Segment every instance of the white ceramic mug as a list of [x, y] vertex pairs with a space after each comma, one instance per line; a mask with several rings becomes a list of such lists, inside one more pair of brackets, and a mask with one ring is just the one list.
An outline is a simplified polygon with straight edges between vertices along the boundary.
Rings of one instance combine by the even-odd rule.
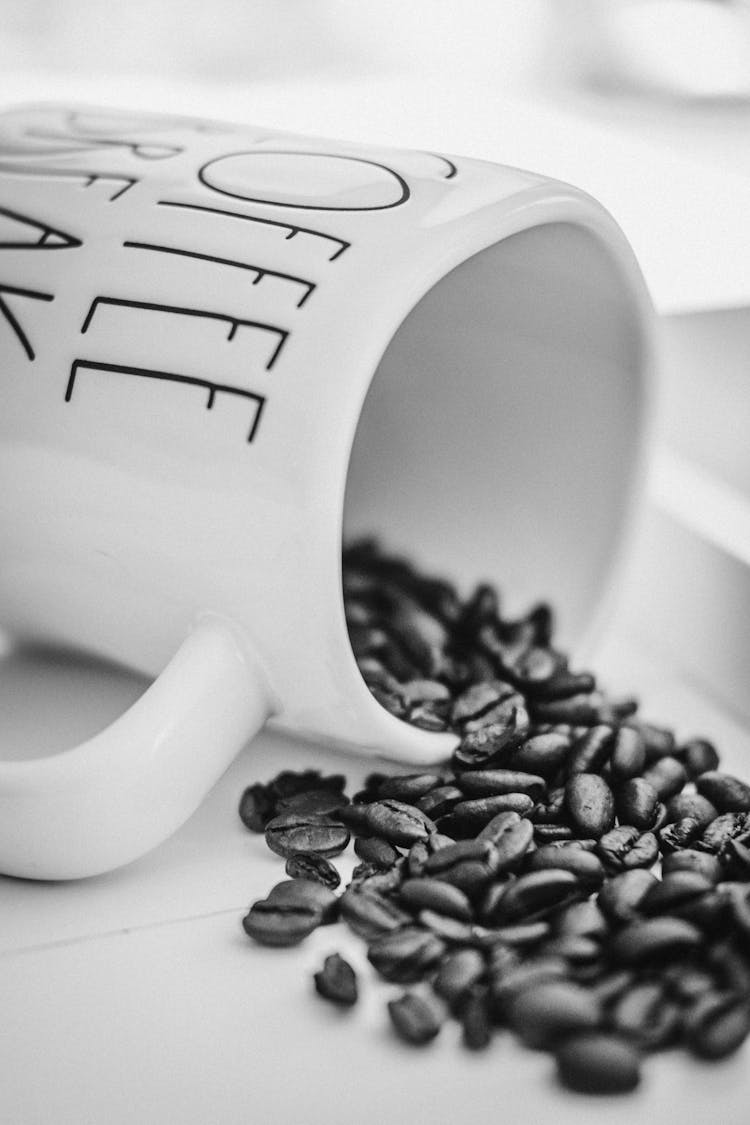
[[579, 642], [610, 584], [638, 487], [649, 354], [649, 304], [633, 254], [604, 209], [572, 187], [511, 168], [428, 152], [391, 151], [213, 122], [44, 106], [0, 114], [0, 621], [14, 636], [88, 650], [156, 678], [128, 712], [92, 740], [47, 758], [0, 762], [0, 871], [57, 879], [92, 874], [126, 863], [166, 838], [188, 817], [247, 740], [270, 719], [291, 731], [412, 762], [435, 761], [451, 751], [454, 737], [417, 730], [390, 715], [369, 695], [349, 646], [341, 588], [341, 535], [367, 532], [459, 582], [489, 577], [519, 603], [544, 596], [556, 602], [565, 640]]

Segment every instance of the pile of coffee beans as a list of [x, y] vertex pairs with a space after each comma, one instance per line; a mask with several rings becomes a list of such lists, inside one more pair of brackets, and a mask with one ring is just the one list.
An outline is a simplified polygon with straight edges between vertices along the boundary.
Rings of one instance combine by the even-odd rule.
[[[597, 1093], [627, 1092], [639, 1083], [642, 1054], [680, 1044], [702, 1059], [721, 1059], [738, 1049], [750, 1031], [750, 785], [719, 770], [719, 754], [706, 738], [679, 742], [672, 731], [640, 720], [635, 700], [608, 698], [588, 671], [575, 671], [553, 642], [553, 613], [542, 603], [517, 620], [503, 619], [496, 590], [484, 583], [464, 602], [450, 583], [422, 575], [406, 560], [385, 554], [373, 540], [353, 544], [344, 554], [344, 593], [351, 643], [364, 679], [377, 700], [398, 718], [427, 730], [454, 732], [460, 740], [450, 762], [424, 773], [370, 774], [362, 790], [347, 797], [344, 776], [287, 770], [245, 789], [239, 815], [286, 863], [286, 876], [242, 920], [247, 935], [266, 945], [295, 945], [319, 926], [341, 920], [367, 944], [369, 961], [382, 978], [407, 989], [386, 1005], [395, 1032], [408, 1044], [429, 1044], [449, 1017], [459, 1021], [467, 1049], [485, 1049], [495, 1033], [508, 1028], [530, 1047], [555, 1053], [560, 1081], [575, 1090]], [[336, 953], [314, 976], [319, 995], [344, 1007], [357, 1001], [357, 978], [350, 965]], [[333, 859], [352, 840], [359, 863], [343, 892]]]

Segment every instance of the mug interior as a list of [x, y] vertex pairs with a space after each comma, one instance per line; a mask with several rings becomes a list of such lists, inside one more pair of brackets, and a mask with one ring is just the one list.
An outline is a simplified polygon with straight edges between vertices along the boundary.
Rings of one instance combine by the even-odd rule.
[[629, 276], [596, 234], [571, 222], [554, 222], [517, 233], [467, 259], [436, 283], [406, 316], [383, 355], [365, 399], [350, 457], [344, 511], [344, 542], [363, 535], [377, 534], [385, 547], [409, 556], [428, 573], [450, 577], [465, 593], [476, 580], [489, 580], [501, 588], [504, 611], [512, 614], [543, 598], [555, 606], [559, 640], [566, 645], [579, 646], [595, 616], [621, 549], [639, 465], [643, 433], [646, 349], [643, 318]]

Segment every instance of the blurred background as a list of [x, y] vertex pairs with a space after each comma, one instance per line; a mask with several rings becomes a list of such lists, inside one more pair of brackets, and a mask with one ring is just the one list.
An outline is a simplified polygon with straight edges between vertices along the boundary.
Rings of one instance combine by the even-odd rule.
[[132, 0], [121, 6], [94, 0], [0, 0], [0, 106], [47, 99], [198, 114], [336, 137], [469, 155], [529, 168], [569, 181], [589, 191], [611, 210], [635, 248], [658, 312], [655, 440], [647, 503], [620, 608], [625, 627], [665, 652], [725, 705], [750, 717], [750, 646], [745, 635], [750, 609], [750, 385], [750, 218], [747, 205], [750, 150], [750, 4], [744, 0], [430, 0], [210, 0]]

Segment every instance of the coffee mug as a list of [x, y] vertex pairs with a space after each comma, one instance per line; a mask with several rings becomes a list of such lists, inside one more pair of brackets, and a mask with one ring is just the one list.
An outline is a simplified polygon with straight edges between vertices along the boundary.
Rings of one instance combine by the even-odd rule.
[[640, 485], [650, 362], [650, 304], [633, 253], [613, 219], [585, 193], [525, 171], [433, 152], [382, 149], [218, 122], [52, 105], [24, 107], [0, 114], [0, 622], [14, 637], [87, 651], [154, 677], [153, 683], [122, 718], [82, 745], [34, 760], [0, 762], [0, 871], [53, 880], [95, 874], [127, 863], [162, 841], [185, 821], [243, 746], [268, 720], [299, 735], [416, 764], [445, 759], [456, 739], [410, 727], [376, 703], [359, 673], [347, 634], [342, 595], [342, 538], [367, 533], [463, 585], [478, 577], [500, 582], [511, 606], [544, 596], [556, 602], [564, 640], [580, 647], [612, 588]]

